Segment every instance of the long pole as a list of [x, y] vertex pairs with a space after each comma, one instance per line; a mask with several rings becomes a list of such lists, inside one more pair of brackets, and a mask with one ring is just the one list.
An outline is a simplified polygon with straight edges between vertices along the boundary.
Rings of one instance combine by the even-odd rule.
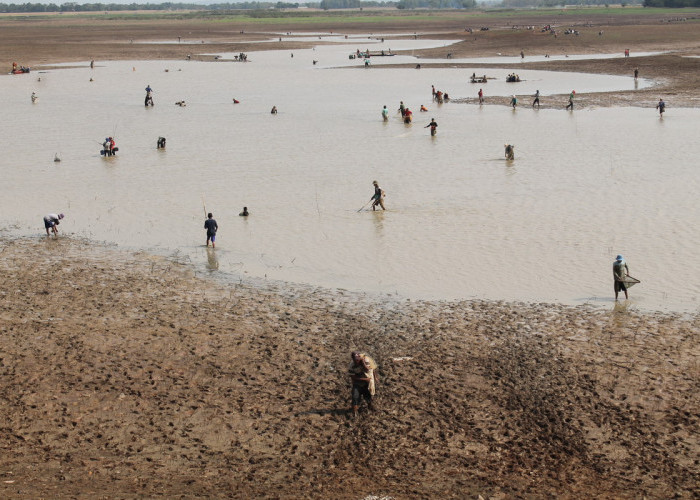
[[359, 212], [366, 208], [368, 204], [374, 200], [374, 198], [371, 199], [356, 212]]

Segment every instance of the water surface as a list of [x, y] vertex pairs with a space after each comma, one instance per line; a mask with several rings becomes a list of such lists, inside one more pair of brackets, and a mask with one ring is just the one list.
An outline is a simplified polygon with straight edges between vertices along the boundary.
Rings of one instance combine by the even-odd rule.
[[[697, 109], [674, 109], [672, 99], [663, 120], [653, 109], [532, 110], [526, 105], [513, 111], [507, 107], [431, 103], [430, 88], [433, 84], [455, 96], [473, 96], [478, 89], [465, 81], [468, 71], [453, 69], [388, 69], [332, 68], [347, 58], [348, 48], [340, 45], [314, 50], [250, 53], [251, 63], [176, 61], [138, 62], [97, 62], [97, 66], [0, 77], [0, 100], [5, 117], [0, 127], [4, 154], [0, 162], [4, 193], [0, 200], [0, 226], [13, 235], [43, 234], [41, 217], [48, 212], [65, 212], [62, 231], [127, 247], [180, 256], [202, 268], [237, 279], [259, 278], [428, 299], [478, 298], [612, 305], [612, 258], [621, 252], [642, 284], [631, 290], [634, 308], [697, 311], [700, 278], [695, 251], [698, 241]], [[518, 93], [581, 93], [628, 87], [630, 78], [522, 71]], [[216, 252], [204, 250], [204, 203], [220, 224]], [[369, 200], [375, 178], [387, 192], [387, 212], [357, 211]], [[99, 156], [100, 142], [113, 134], [121, 151], [115, 159]], [[415, 123], [406, 127], [395, 112], [401, 99], [415, 110]], [[487, 96], [512, 94], [506, 82], [488, 84]], [[145, 85], [155, 88], [155, 108], [143, 108]], [[503, 143], [516, 144], [516, 160], [510, 164], [503, 159]], [[434, 139], [424, 127], [433, 116], [440, 126]], [[158, 135], [168, 138], [166, 151], [155, 150]], [[392, 118], [384, 124], [379, 111], [386, 103]], [[252, 214], [247, 220], [237, 215], [245, 204]], [[41, 97], [35, 105], [28, 98], [33, 90]], [[321, 54], [326, 68], [311, 64]], [[420, 103], [430, 107], [430, 113], [417, 113]], [[52, 162], [56, 151], [64, 161]], [[186, 108], [173, 105], [184, 98]], [[280, 114], [269, 114], [275, 104]]]

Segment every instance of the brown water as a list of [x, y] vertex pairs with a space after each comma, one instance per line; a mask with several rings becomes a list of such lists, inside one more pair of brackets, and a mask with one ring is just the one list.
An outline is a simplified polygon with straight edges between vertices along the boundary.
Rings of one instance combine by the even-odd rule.
[[[352, 50], [341, 44], [304, 51], [249, 53], [250, 63], [165, 61], [151, 62], [98, 62], [97, 66], [0, 77], [0, 89], [3, 195], [0, 199], [0, 225], [6, 234], [44, 234], [41, 216], [52, 211], [67, 213], [61, 231], [100, 241], [172, 255], [229, 279], [279, 280], [418, 298], [479, 298], [611, 305], [612, 297], [611, 263], [618, 252], [626, 257], [632, 274], [643, 282], [631, 290], [632, 307], [697, 312], [700, 278], [696, 248], [698, 244], [698, 109], [674, 109], [672, 99], [663, 119], [652, 109], [531, 110], [528, 105], [535, 88], [548, 94], [634, 88], [630, 78], [519, 71], [526, 82], [510, 85], [502, 81], [508, 70], [487, 70], [500, 80], [488, 83], [487, 99], [519, 93], [520, 108], [431, 103], [431, 84], [455, 97], [473, 96], [478, 89], [465, 81], [472, 70], [428, 69], [337, 68]], [[216, 252], [204, 250], [203, 200], [220, 225]], [[387, 192], [387, 213], [357, 212], [371, 197], [374, 178]], [[105, 136], [114, 136], [121, 153], [107, 160], [98, 154]], [[401, 99], [415, 111], [415, 123], [406, 127], [395, 112]], [[155, 108], [143, 108], [145, 85], [154, 87]], [[503, 143], [515, 143], [516, 161], [503, 160]], [[424, 127], [433, 116], [440, 125], [435, 138]], [[166, 151], [155, 150], [158, 135], [168, 138]], [[384, 104], [391, 110], [389, 122], [383, 123], [379, 113]], [[252, 214], [247, 220], [237, 215], [245, 204]], [[32, 90], [40, 96], [37, 104], [30, 101]], [[430, 113], [418, 113], [421, 103], [430, 108]], [[268, 112], [274, 104], [280, 111], [275, 117]], [[173, 105], [184, 98], [186, 108]], [[63, 161], [52, 162], [57, 151]]]

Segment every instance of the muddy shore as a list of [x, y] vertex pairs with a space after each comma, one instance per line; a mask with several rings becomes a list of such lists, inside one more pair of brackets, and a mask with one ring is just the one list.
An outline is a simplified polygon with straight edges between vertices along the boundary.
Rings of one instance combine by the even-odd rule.
[[[477, 65], [512, 70], [533, 69], [633, 76], [634, 68], [638, 68], [640, 77], [655, 80], [656, 85], [648, 89], [577, 95], [577, 109], [592, 106], [653, 106], [663, 97], [669, 107], [697, 107], [700, 103], [700, 58], [687, 56], [700, 56], [700, 11], [686, 11], [682, 22], [665, 13], [627, 16], [594, 14], [584, 16], [562, 12], [554, 16], [527, 12], [511, 18], [487, 17], [471, 18], [465, 15], [436, 14], [429, 19], [414, 19], [410, 14], [400, 20], [346, 22], [341, 19], [321, 28], [318, 23], [295, 20], [289, 24], [239, 20], [231, 23], [182, 19], [137, 20], [119, 17], [43, 16], [19, 22], [15, 16], [0, 16], [0, 67], [10, 68], [13, 60], [26, 66], [47, 68], [56, 63], [77, 61], [184, 59], [190, 54], [194, 59], [214, 61], [213, 56], [204, 56], [197, 53], [248, 52], [259, 50], [296, 50], [313, 46], [320, 42], [248, 43], [257, 40], [266, 40], [286, 32], [380, 33], [384, 36], [401, 38], [412, 32], [432, 38], [458, 40], [453, 46], [410, 52], [420, 58], [445, 58], [445, 63], [424, 63], [423, 67], [459, 67], [467, 72], [476, 65], [451, 63], [447, 56], [448, 51], [455, 57], [493, 57], [497, 54], [515, 56], [524, 51], [525, 59], [517, 64]], [[621, 54], [627, 48], [633, 53], [665, 51], [661, 55], [608, 60], [592, 60], [527, 62], [528, 55], [597, 54]], [[566, 103], [566, 95], [548, 97], [543, 107], [560, 107]], [[548, 23], [559, 31], [556, 37], [539, 30]], [[486, 104], [508, 105], [507, 100], [487, 99]], [[575, 29], [580, 35], [563, 35], [567, 28]], [[477, 101], [475, 88], [474, 97], [460, 100], [470, 104]], [[160, 43], [139, 44], [131, 41], [164, 41]], [[173, 43], [179, 36], [183, 41], [204, 43]], [[443, 89], [454, 95], [456, 89]], [[480, 31], [479, 27], [489, 27], [489, 31]], [[464, 31], [469, 26], [474, 32]]]
[[[639, 313], [620, 305], [611, 310], [552, 305], [476, 301], [454, 302], [396, 301], [338, 291], [223, 286], [194, 276], [191, 268], [168, 259], [97, 246], [65, 237], [36, 239], [0, 241], [0, 399], [0, 495], [4, 498], [127, 498], [160, 497], [301, 498], [363, 498], [370, 494], [404, 498], [586, 498], [696, 498], [700, 493], [699, 317]], [[381, 375], [376, 409], [355, 420], [349, 416], [348, 358], [352, 349], [364, 349], [378, 359]]]
[[[224, 285], [196, 275], [189, 265], [143, 253], [131, 253], [66, 237], [15, 239], [0, 237], [0, 498], [364, 498], [371, 495], [411, 498], [700, 498], [700, 316], [637, 312], [622, 302], [613, 308], [477, 301], [447, 302], [410, 301], [290, 285], [268, 286]], [[641, 77], [658, 79], [659, 85], [647, 90], [578, 96], [576, 106], [653, 105], [661, 96], [672, 106], [698, 106], [698, 60], [681, 56], [700, 54], [700, 34], [696, 20], [669, 24], [660, 18], [590, 19], [584, 27], [578, 17], [557, 16], [558, 25], [575, 24], [581, 35], [553, 37], [494, 21], [475, 21], [472, 26], [491, 25], [493, 30], [466, 35], [464, 20], [437, 19], [420, 24], [433, 37], [462, 38], [451, 50], [454, 58], [538, 53], [563, 54], [671, 50], [672, 54], [628, 59], [523, 63], [511, 67], [629, 75], [639, 66]], [[130, 40], [206, 39], [206, 52], [248, 52], [268, 45], [242, 42], [286, 30], [279, 25], [232, 25], [185, 21], [105, 21], [65, 18], [19, 23], [0, 15], [0, 64], [9, 68], [12, 61], [32, 66], [97, 59], [184, 59], [197, 45], [131, 44]], [[367, 350], [381, 365], [376, 409], [351, 419], [347, 367], [353, 349]], [[404, 33], [419, 25], [371, 23], [331, 28], [335, 31]], [[552, 21], [532, 15], [517, 21], [519, 26], [546, 24]], [[294, 23], [294, 31], [320, 31], [317, 24]], [[268, 48], [298, 49], [310, 44], [288, 42]], [[420, 52], [422, 57], [444, 57], [445, 48]]]

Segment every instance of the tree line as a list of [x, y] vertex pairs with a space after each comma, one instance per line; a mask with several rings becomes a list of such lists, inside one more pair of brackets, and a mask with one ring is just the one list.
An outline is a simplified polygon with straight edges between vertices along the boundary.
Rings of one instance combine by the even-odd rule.
[[111, 11], [132, 11], [136, 10], [157, 11], [188, 10], [202, 11], [213, 10], [245, 10], [268, 9], [291, 9], [299, 7], [300, 3], [270, 2], [255, 2], [225, 3], [206, 5], [190, 3], [176, 3], [168, 2], [156, 4], [152, 3], [142, 4], [135, 3], [127, 4], [103, 3], [90, 3], [80, 4], [72, 2], [68, 2], [58, 5], [53, 3], [47, 4], [36, 3], [12, 4], [0, 3], [0, 13], [46, 12], [88, 12]]
[[[0, 13], [74, 12], [127, 11], [141, 10], [146, 11], [176, 11], [180, 10], [199, 11], [255, 10], [290, 9], [296, 9], [300, 7], [300, 3], [247, 1], [239, 3], [218, 3], [205, 5], [192, 3], [175, 3], [171, 2], [142, 4], [136, 3], [125, 4], [107, 3], [85, 3], [67, 2], [59, 5], [54, 3], [31, 3], [15, 4], [0, 3]], [[434, 9], [457, 9], [472, 8], [476, 6], [476, 0], [410, 0], [384, 1], [372, 0], [368, 1], [354, 0], [321, 0], [317, 2], [310, 2], [302, 5], [311, 8], [319, 8], [324, 10], [335, 9], [360, 9], [364, 7], [379, 7], [405, 9], [415, 9], [419, 8]]]
[[656, 7], [677, 8], [696, 7], [700, 7], [700, 0], [644, 0], [643, 6], [648, 7]]
[[[247, 1], [239, 3], [218, 3], [214, 4], [176, 3], [171, 2], [138, 4], [86, 3], [67, 2], [59, 5], [52, 3], [47, 4], [39, 3], [10, 4], [0, 3], [0, 13], [73, 12], [128, 11], [140, 10], [151, 11], [216, 11], [249, 10], [257, 11], [299, 9], [300, 3]], [[324, 10], [337, 9], [360, 9], [364, 7], [379, 7], [403, 9], [468, 9], [476, 7], [476, 0], [407, 0], [385, 1], [372, 0], [368, 1], [354, 0], [321, 0], [317, 2], [310, 2], [301, 5], [311, 8], [319, 8]], [[503, 0], [501, 6], [506, 7], [527, 7], [567, 5], [607, 5], [611, 0]], [[642, 2], [645, 7], [660, 7], [673, 8], [700, 7], [700, 0], [623, 0], [623, 3], [631, 4]]]

